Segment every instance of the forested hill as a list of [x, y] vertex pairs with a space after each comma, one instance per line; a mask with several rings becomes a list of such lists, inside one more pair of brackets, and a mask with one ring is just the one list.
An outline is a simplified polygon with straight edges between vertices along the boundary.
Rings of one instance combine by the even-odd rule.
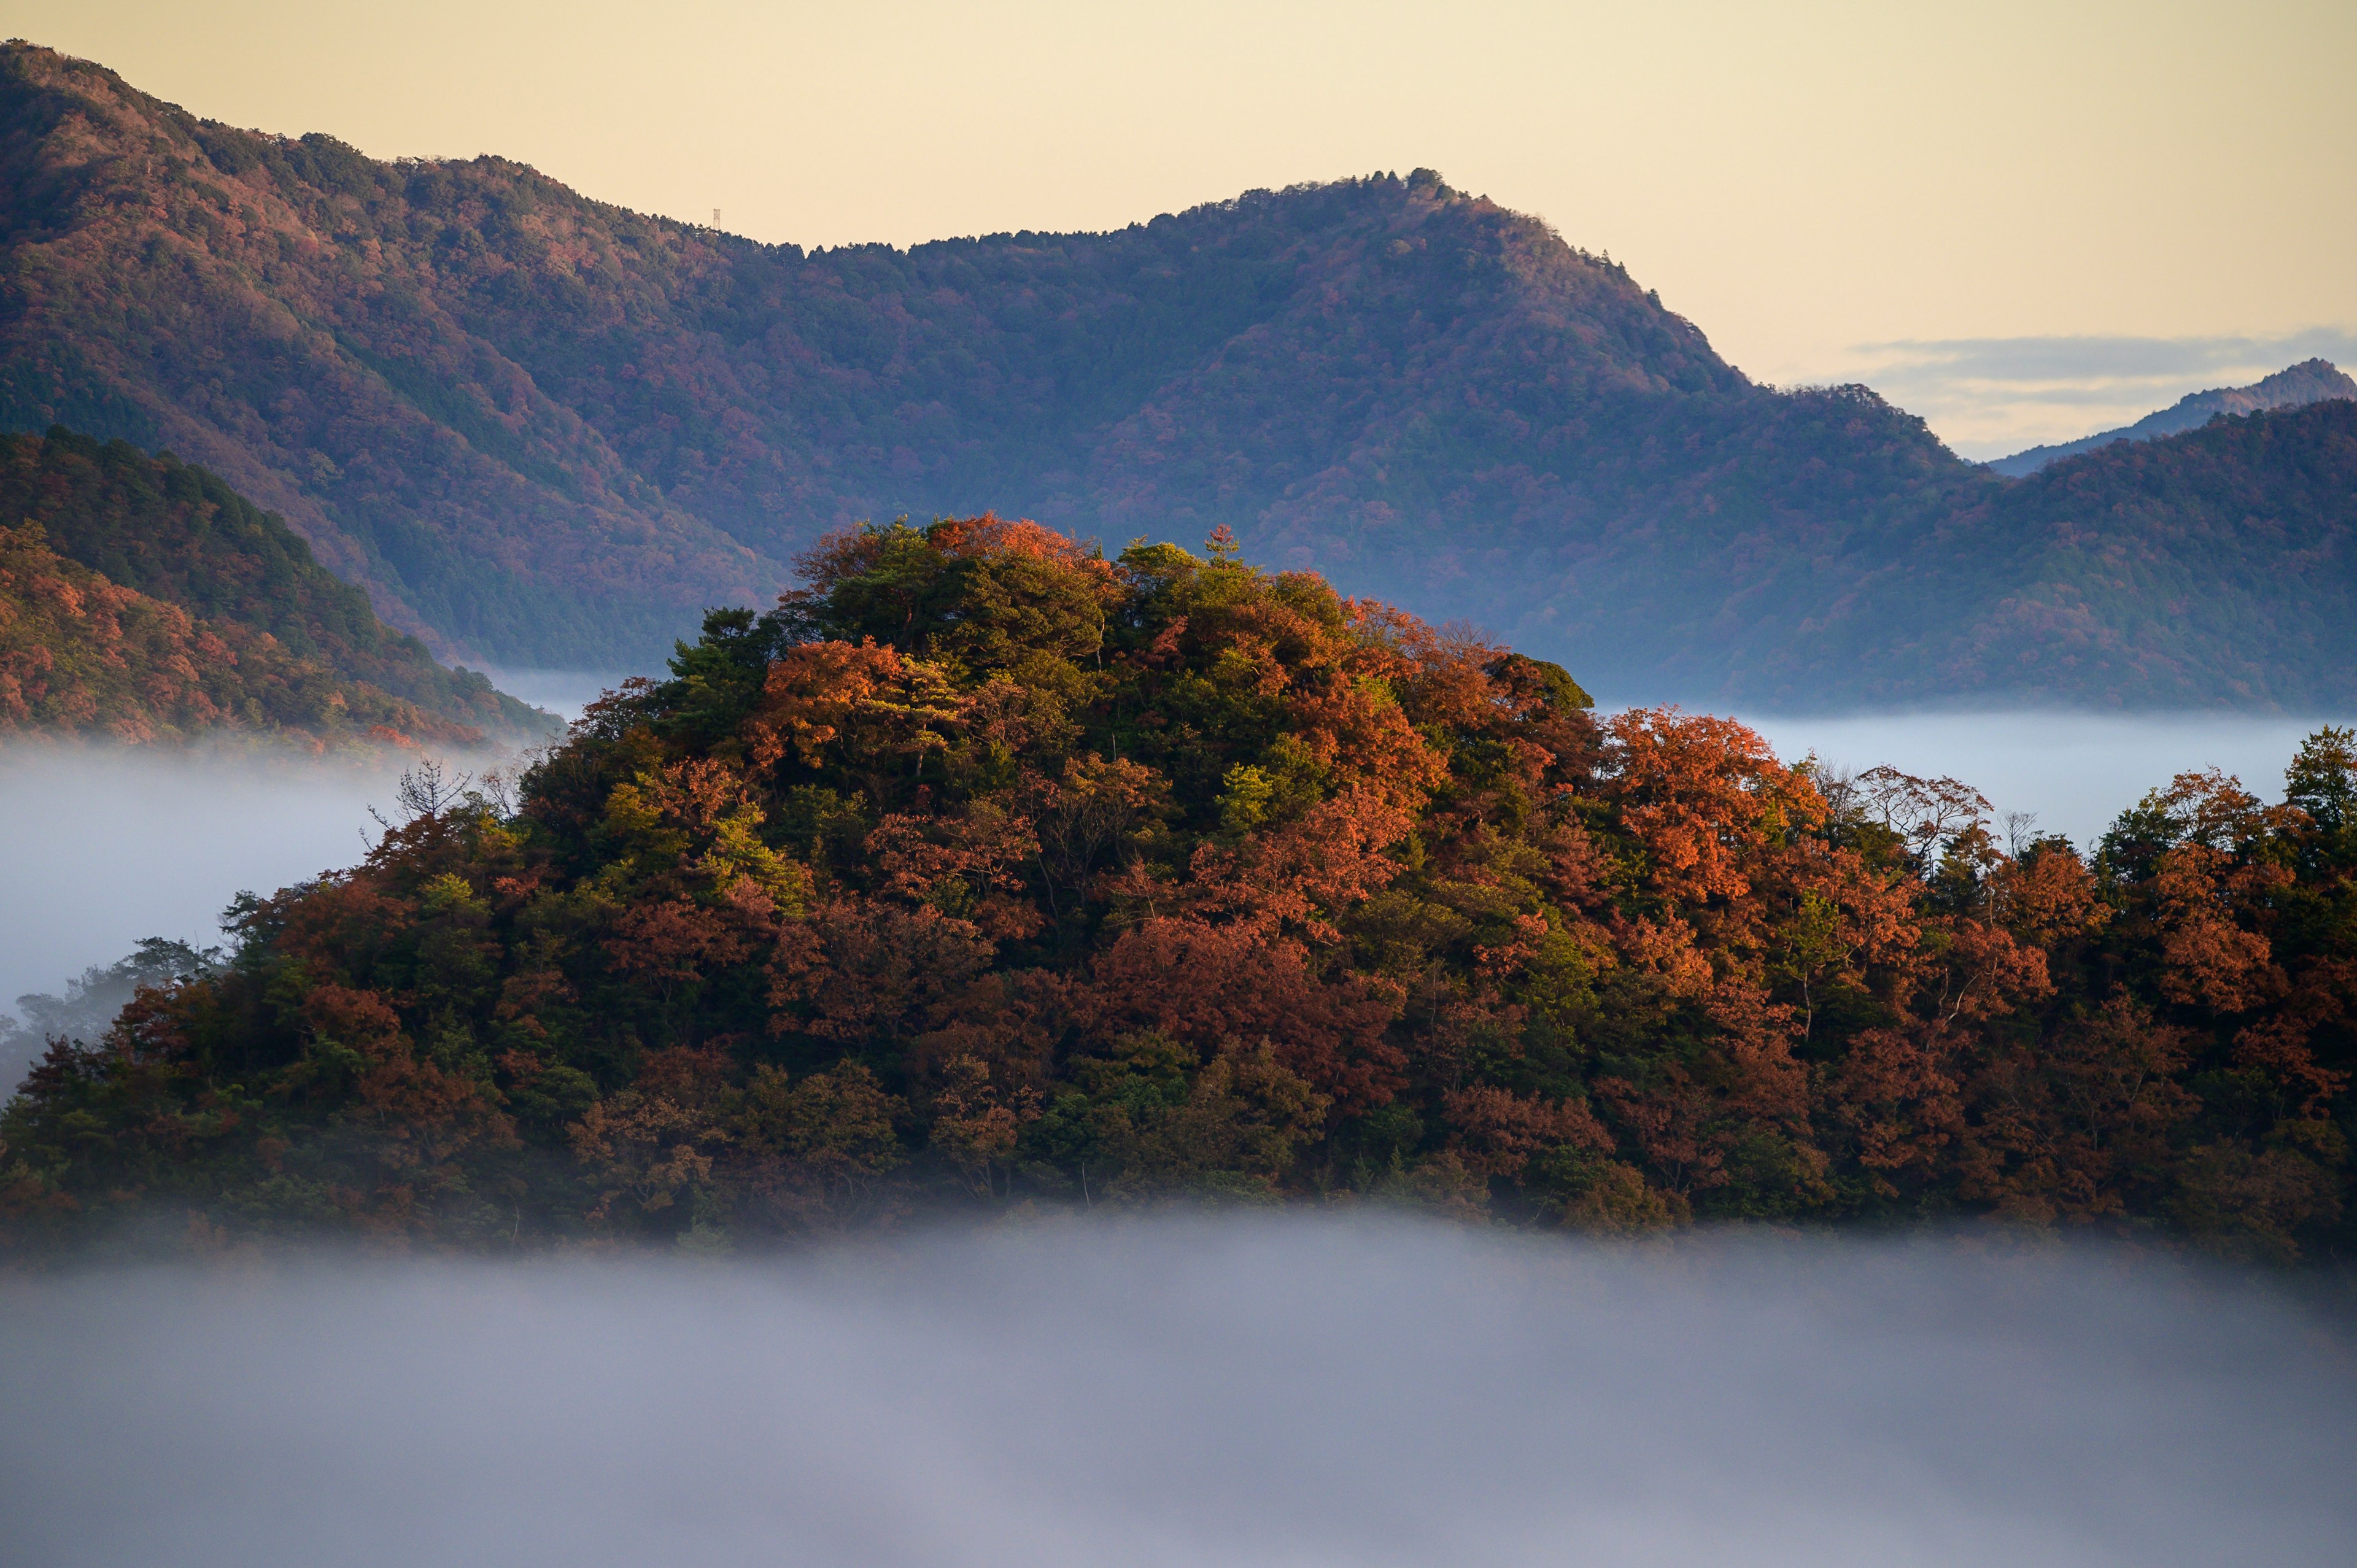
[[2183, 773], [2126, 812], [2091, 856], [2059, 840], [2001, 843], [1983, 799], [1957, 781], [1785, 764], [1736, 722], [1655, 708], [1599, 716], [1563, 669], [1234, 556], [1142, 542], [1109, 561], [1038, 526], [985, 518], [845, 532], [808, 557], [808, 583], [770, 612], [716, 611], [661, 682], [638, 682], [597, 704], [511, 797], [413, 773], [400, 822], [358, 866], [239, 907], [228, 961], [174, 964], [96, 1040], [56, 1043], [0, 1115], [0, 1252], [100, 1239], [122, 1225], [238, 1243], [321, 1230], [484, 1251], [595, 1240], [701, 1249], [881, 1225], [911, 1214], [1011, 1215], [1171, 1202], [1403, 1202], [1507, 1222], [1636, 1230], [1701, 1219], [1958, 1224], [1977, 1217], [2281, 1260], [2346, 1260], [2356, 1239], [2350, 1083], [2357, 1055], [2357, 735], [2325, 728], [2288, 757], [2280, 806], [2215, 773]]
[[298, 734], [313, 741], [411, 739], [447, 746], [544, 734], [554, 722], [494, 690], [481, 675], [441, 668], [419, 640], [383, 627], [362, 593], [316, 564], [307, 543], [204, 469], [55, 427], [44, 436], [0, 435], [0, 530], [5, 530], [0, 605], [0, 732], [95, 733], [141, 742], [220, 729]]
[[0, 744], [26, 736], [100, 738], [134, 745], [176, 742], [226, 733], [326, 746], [468, 746], [484, 738], [478, 729], [455, 725], [375, 688], [339, 681], [317, 660], [293, 658], [268, 635], [233, 622], [210, 622], [176, 606], [119, 585], [50, 549], [40, 524], [0, 525]]
[[443, 668], [420, 640], [382, 625], [364, 593], [317, 564], [307, 542], [208, 471], [165, 454], [150, 456], [121, 440], [105, 443], [55, 426], [43, 436], [0, 435], [0, 523], [40, 523], [49, 548], [122, 585], [179, 607], [202, 618], [267, 632], [291, 658], [316, 661], [339, 680], [370, 685], [454, 724], [492, 730], [534, 732], [546, 723], [528, 706], [498, 692], [479, 674]]
[[1103, 235], [1010, 234], [896, 250], [770, 247], [593, 203], [512, 162], [379, 164], [321, 134], [293, 141], [200, 122], [91, 65], [19, 45], [0, 57], [0, 176], [9, 307], [0, 332], [0, 424], [68, 424], [182, 451], [283, 515], [404, 625], [503, 661], [602, 665], [662, 647], [703, 603], [760, 596], [818, 532], [856, 519], [996, 508], [1115, 542], [1143, 532], [1198, 539], [1222, 521], [1275, 559], [1326, 571], [1347, 589], [1411, 588], [1423, 607], [1518, 624], [1634, 672], [1706, 635], [1749, 632], [1812, 600], [1826, 563], [1932, 485], [1986, 483], [1908, 417], [1858, 394], [1781, 396], [1751, 385], [1616, 264], [1573, 249], [1543, 225], [1420, 175], [1259, 193]]
[[[450, 656], [519, 666], [647, 667], [710, 603], [762, 604], [819, 533], [858, 520], [998, 510], [1082, 538], [1201, 538], [1224, 524], [1260, 556], [1442, 619], [1465, 618], [1578, 669], [1602, 697], [1792, 708], [1983, 698], [2164, 705], [2357, 702], [2357, 658], [2330, 618], [2346, 581], [2318, 571], [2251, 577], [2238, 541], [2325, 525], [2322, 513], [2211, 512], [2313, 481], [2269, 470], [2291, 447], [2249, 443], [2219, 458], [2262, 467], [2184, 494], [2121, 573], [2083, 553], [2121, 515], [2088, 478], [2020, 495], [1862, 387], [1782, 392], [1750, 383], [1619, 265], [1426, 172], [1248, 195], [1101, 235], [1006, 234], [897, 249], [769, 246], [596, 203], [511, 161], [376, 163], [323, 134], [291, 139], [202, 122], [91, 65], [18, 44], [0, 52], [0, 428], [65, 424], [184, 453], [280, 515], [392, 621]], [[2197, 615], [2147, 592], [2214, 580], [2240, 585]], [[2151, 657], [2170, 621], [2184, 641]]]

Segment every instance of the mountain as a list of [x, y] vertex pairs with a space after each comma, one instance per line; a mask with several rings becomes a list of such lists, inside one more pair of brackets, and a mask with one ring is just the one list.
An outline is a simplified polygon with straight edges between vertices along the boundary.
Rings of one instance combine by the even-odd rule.
[[1412, 588], [1424, 607], [1545, 631], [1601, 667], [1718, 682], [1727, 667], [1697, 641], [1768, 631], [1817, 595], [1824, 568], [1938, 487], [1990, 484], [1908, 417], [1857, 391], [1783, 395], [1751, 384], [1617, 265], [1427, 173], [1259, 193], [1101, 235], [1008, 234], [896, 249], [768, 246], [598, 204], [508, 161], [378, 164], [320, 134], [292, 140], [201, 122], [88, 64], [18, 45], [0, 55], [0, 425], [63, 423], [182, 452], [286, 518], [333, 569], [368, 585], [384, 616], [444, 649], [518, 665], [602, 665], [651, 656], [705, 603], [762, 601], [819, 534], [859, 519], [998, 510], [1117, 542], [1143, 532], [1198, 540], [1222, 523], [1271, 555], [1361, 590]]
[[[133, 964], [168, 972], [96, 1041], [52, 1046], [0, 1118], [0, 1249], [102, 1238], [122, 1224], [241, 1243], [319, 1231], [479, 1251], [590, 1242], [703, 1250], [887, 1225], [909, 1213], [1031, 1216], [1171, 1203], [1406, 1203], [1480, 1220], [1624, 1231], [1746, 1218], [1790, 1225], [1999, 1220], [2281, 1261], [2347, 1257], [2357, 1187], [2346, 1126], [2357, 938], [2357, 736], [2327, 728], [2292, 757], [2282, 807], [2190, 772], [2123, 816], [2091, 863], [2061, 840], [2006, 849], [1966, 787], [1878, 769], [1851, 779], [1785, 764], [1736, 722], [1655, 708], [1599, 717], [1560, 668], [1235, 556], [1138, 544], [1110, 561], [1039, 526], [984, 518], [867, 529], [810, 557], [807, 584], [770, 614], [716, 610], [662, 680], [597, 704], [508, 800], [412, 774], [402, 820], [358, 866], [239, 907], [228, 958], [156, 950]], [[27, 1008], [70, 1023], [72, 996]]]
[[2226, 706], [2333, 712], [2357, 707], [2357, 402], [2338, 399], [2293, 409], [2217, 418], [2200, 429], [2157, 440], [2117, 443], [2060, 460], [1945, 513], [1887, 565], [1861, 573], [1850, 593], [1771, 656], [1760, 683], [1791, 693], [1842, 691], [1867, 703], [1917, 703], [1947, 694], [2002, 693], [2014, 701], [2147, 708]]
[[[183, 454], [285, 519], [328, 567], [367, 588], [381, 617], [444, 655], [517, 667], [649, 668], [706, 605], [766, 605], [816, 540], [865, 518], [1028, 515], [1079, 539], [1200, 541], [1222, 526], [1260, 556], [1441, 620], [1464, 619], [1568, 666], [1602, 698], [1800, 709], [1978, 700], [2175, 706], [2357, 703], [2357, 650], [2333, 619], [2347, 596], [2325, 471], [2269, 465], [2344, 461], [2338, 445], [2230, 441], [2228, 461], [2257, 465], [2155, 499], [2134, 467], [2020, 482], [1956, 458], [1917, 420], [1860, 387], [1780, 391], [1752, 383], [1618, 264], [1426, 171], [1246, 195], [1104, 234], [999, 234], [897, 249], [770, 246], [597, 203], [509, 160], [377, 163], [321, 134], [293, 139], [203, 122], [90, 64], [21, 44], [0, 49], [0, 428], [63, 423]], [[2266, 558], [2319, 568], [2254, 576], [2244, 548]], [[2117, 527], [2159, 504], [2158, 532], [2139, 541]]]
[[1986, 464], [1991, 470], [2015, 478], [2027, 476], [2061, 458], [2119, 442], [2147, 440], [2199, 428], [2219, 414], [2244, 414], [2267, 410], [2299, 407], [2321, 401], [2357, 398], [2357, 381], [2326, 360], [2315, 357], [2270, 375], [2247, 387], [2212, 390], [2189, 394], [2168, 409], [2154, 413], [2130, 425], [2103, 432], [2072, 442], [2034, 447]]
[[342, 682], [371, 686], [453, 725], [525, 735], [546, 727], [541, 714], [493, 689], [479, 673], [444, 669], [418, 639], [393, 631], [376, 618], [366, 594], [317, 564], [307, 544], [277, 516], [260, 510], [215, 475], [167, 453], [150, 456], [120, 440], [105, 443], [54, 425], [44, 436], [0, 435], [0, 520], [40, 524], [48, 548], [127, 588], [177, 606], [207, 621], [267, 633], [285, 656], [315, 662]]

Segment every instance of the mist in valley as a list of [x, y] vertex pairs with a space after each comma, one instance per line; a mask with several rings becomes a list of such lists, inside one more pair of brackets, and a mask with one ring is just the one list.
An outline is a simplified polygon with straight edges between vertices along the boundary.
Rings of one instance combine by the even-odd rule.
[[630, 679], [632, 671], [506, 669], [493, 667], [484, 671], [499, 690], [569, 722], [578, 718], [588, 703]]
[[1829, 767], [1858, 770], [1887, 764], [1921, 777], [1953, 777], [1982, 791], [2001, 821], [2006, 813], [2032, 813], [2035, 832], [2061, 833], [2089, 853], [2118, 814], [2179, 773], [2216, 768], [2234, 776], [2262, 800], [2281, 800], [2285, 772], [2302, 739], [2325, 724], [2351, 725], [2353, 719], [2230, 713], [2112, 714], [2030, 710], [1989, 712], [1910, 712], [1806, 716], [1739, 714], [1789, 762], [1813, 753]]
[[2032, 1244], [1698, 1238], [1639, 1247], [1517, 1238], [1406, 1220], [1223, 1218], [1006, 1227], [758, 1262], [579, 1258], [493, 1265], [317, 1255], [0, 1280], [0, 1557], [51, 1564], [439, 1563], [1156, 1564], [2163, 1564], [2343, 1563], [2357, 1520], [2345, 1459], [2357, 1446], [2357, 1389], [2344, 1338], [2269, 1286], [2147, 1258]]
[[[370, 809], [391, 810], [400, 774], [415, 754], [314, 757], [278, 748], [225, 746], [173, 752], [155, 748], [56, 744], [0, 751], [0, 1012], [31, 1029], [0, 1027], [0, 1076], [11, 1089], [38, 1047], [38, 1025], [46, 1016], [102, 1030], [105, 1020], [74, 989], [126, 996], [128, 991], [88, 972], [113, 969], [144, 940], [159, 939], [199, 950], [222, 942], [218, 918], [242, 889], [266, 893], [360, 861], [379, 830]], [[64, 1012], [19, 1002], [27, 993], [68, 1004]], [[454, 768], [497, 767], [501, 758], [454, 758]]]

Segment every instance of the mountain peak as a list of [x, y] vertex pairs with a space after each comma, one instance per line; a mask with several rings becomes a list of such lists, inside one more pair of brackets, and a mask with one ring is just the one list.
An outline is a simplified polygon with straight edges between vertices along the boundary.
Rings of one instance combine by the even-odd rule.
[[1006, 233], [895, 248], [764, 245], [601, 203], [505, 159], [379, 162], [321, 133], [285, 137], [197, 119], [86, 63], [23, 46], [0, 55], [0, 261], [21, 292], [0, 328], [0, 429], [65, 424], [202, 462], [307, 538], [325, 564], [367, 585], [381, 615], [443, 652], [517, 666], [583, 667], [651, 657], [705, 606], [766, 598], [816, 536], [860, 519], [996, 509], [1114, 538], [1154, 528], [1192, 538], [1220, 522], [1372, 591], [1365, 562], [1405, 542], [1394, 524], [1476, 484], [1558, 513], [1629, 449], [1624, 434], [1667, 401], [1732, 406], [1766, 397], [1619, 264], [1426, 169], [1248, 193], [1106, 233]]

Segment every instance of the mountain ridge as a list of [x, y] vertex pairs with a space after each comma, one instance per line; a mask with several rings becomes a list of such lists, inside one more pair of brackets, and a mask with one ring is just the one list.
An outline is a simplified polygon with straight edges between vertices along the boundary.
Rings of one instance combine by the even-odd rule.
[[[2161, 523], [2175, 557], [2121, 577], [2047, 547], [2057, 528], [2103, 534], [2158, 471], [2100, 464], [2052, 490], [1960, 460], [1919, 420], [1861, 386], [1781, 391], [1752, 383], [1620, 266], [1426, 170], [1246, 195], [1098, 234], [1006, 233], [910, 246], [775, 247], [598, 203], [508, 159], [378, 163], [329, 138], [236, 131], [139, 94], [101, 67], [14, 45], [0, 65], [0, 427], [60, 419], [188, 454], [285, 519], [334, 571], [366, 586], [382, 617], [440, 653], [511, 667], [646, 668], [708, 605], [763, 605], [818, 539], [861, 521], [997, 512], [1107, 542], [1232, 534], [1262, 558], [1442, 620], [1471, 621], [1571, 668], [1599, 697], [1783, 710], [2016, 699], [2099, 706], [2357, 704], [2357, 632], [2333, 629], [2343, 580], [2306, 572], [2249, 585], [2229, 541], [2339, 564], [2336, 515], [2297, 463], [2345, 460], [2333, 440], [2229, 442], [2250, 474], [2185, 489]], [[2179, 657], [2158, 657], [2156, 609], [2135, 583], [2238, 582]], [[2281, 516], [2203, 511], [2254, 499], [2292, 508]]]
[[[1785, 531], [1824, 533], [1828, 511], [1883, 510], [1930, 477], [1968, 485], [1970, 470], [1897, 410], [1757, 388], [1618, 266], [1569, 246], [1548, 227], [1417, 174], [1250, 195], [1097, 236], [1012, 236], [813, 252], [746, 242], [590, 202], [507, 160], [383, 166], [321, 135], [281, 139], [211, 124], [136, 93], [100, 68], [20, 48], [0, 58], [0, 148], [11, 183], [0, 422], [66, 421], [190, 453], [296, 525], [397, 625], [512, 662], [556, 662], [626, 637], [652, 647], [703, 602], [758, 600], [782, 583], [782, 563], [824, 531], [865, 518], [996, 509], [1104, 537], [1233, 531], [1356, 590], [1484, 575], [1495, 553], [1598, 519], [1636, 538], [1663, 517], [1759, 556]], [[1691, 626], [1756, 590], [1744, 577], [1710, 582], [1669, 620]], [[1430, 562], [1471, 521], [1470, 554]], [[1883, 447], [1905, 472], [1860, 483]], [[1664, 617], [1637, 613], [1613, 630], [1633, 636]], [[1808, 446], [1827, 439], [1845, 448], [1829, 468]], [[1697, 480], [1691, 450], [1727, 472]]]
[[2008, 477], [2025, 478], [2054, 461], [2118, 442], [2153, 439], [2199, 428], [2219, 414], [2242, 414], [2298, 406], [2334, 399], [2357, 399], [2357, 381], [2319, 356], [2287, 367], [2244, 387], [2213, 389], [2187, 394], [2169, 407], [2147, 415], [2130, 424], [2100, 432], [2074, 441], [2036, 446], [1988, 462], [1985, 467]]

